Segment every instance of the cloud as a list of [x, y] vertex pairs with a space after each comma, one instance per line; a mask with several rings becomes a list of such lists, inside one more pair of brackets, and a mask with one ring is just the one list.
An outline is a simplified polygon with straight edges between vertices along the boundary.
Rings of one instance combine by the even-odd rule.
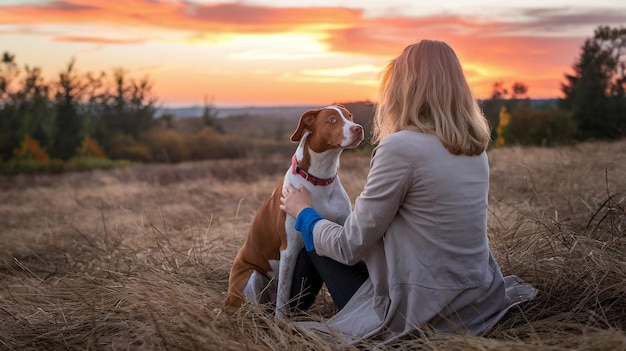
[[52, 39], [53, 41], [58, 42], [72, 42], [83, 43], [106, 44], [121, 44], [125, 45], [132, 44], [138, 44], [146, 41], [142, 39], [120, 39], [99, 37], [75, 36], [57, 36]]
[[[622, 24], [626, 14], [626, 9], [616, 9], [610, 12], [587, 8], [583, 10], [567, 8], [558, 9], [526, 9], [513, 13], [510, 19], [505, 19], [500, 11], [498, 18], [480, 17], [465, 17], [448, 13], [421, 17], [407, 17], [400, 14], [392, 15], [388, 11], [380, 17], [366, 16], [363, 9], [339, 7], [274, 7], [254, 5], [241, 2], [229, 3], [196, 3], [188, 1], [165, 2], [149, 0], [112, 1], [108, 0], [56, 0], [50, 2], [0, 6], [0, 23], [7, 25], [103, 25], [132, 28], [173, 30], [185, 32], [191, 37], [213, 36], [223, 34], [267, 34], [305, 32], [326, 33], [325, 43], [332, 49], [347, 52], [384, 55], [394, 54], [405, 44], [420, 38], [439, 38], [517, 36], [535, 37], [544, 36], [562, 37], [564, 32], [580, 26], [596, 26], [602, 24]], [[108, 40], [110, 44], [127, 44], [124, 40]]]
[[[469, 78], [486, 89], [494, 81], [511, 77], [554, 77], [570, 67], [584, 39], [593, 35], [593, 29], [601, 25], [622, 26], [626, 17], [626, 7], [622, 5], [609, 10], [594, 8], [592, 4], [584, 8], [518, 9], [514, 8], [504, 9], [482, 15], [462, 15], [446, 11], [436, 14], [410, 16], [390, 6], [376, 15], [357, 8], [337, 7], [280, 7], [256, 5], [246, 2], [220, 3], [203, 3], [188, 1], [129, 0], [123, 1], [96, 0], [56, 0], [48, 2], [13, 5], [0, 5], [0, 24], [6, 34], [13, 27], [25, 34], [46, 35], [56, 42], [78, 42], [112, 45], [140, 44], [145, 42], [175, 37], [200, 40], [238, 37], [243, 34], [264, 44], [263, 51], [251, 47], [230, 57], [239, 58], [297, 60], [311, 57], [322, 52], [390, 58], [400, 54], [404, 47], [421, 39], [434, 39], [446, 41], [453, 47], [467, 68]], [[305, 35], [317, 44], [312, 49], [281, 44], [269, 44], [270, 35]], [[101, 35], [102, 28], [113, 28], [117, 35]], [[94, 25], [96, 30], [79, 31]], [[74, 31], [65, 35], [67, 28]]]
[[[583, 10], [570, 8], [534, 9], [522, 9], [509, 19], [504, 18], [501, 11], [498, 18], [465, 17], [448, 13], [419, 17], [410, 17], [385, 12], [379, 17], [365, 16], [364, 10], [336, 7], [271, 7], [241, 3], [224, 3], [162, 2], [147, 0], [129, 0], [121, 2], [106, 0], [58, 0], [45, 3], [0, 6], [0, 23], [7, 25], [26, 25], [33, 27], [52, 25], [92, 25], [150, 31], [150, 38], [158, 39], [159, 35], [154, 29], [177, 31], [191, 38], [207, 38], [223, 35], [295, 33], [321, 33], [318, 38], [328, 51], [360, 55], [374, 55], [384, 57], [397, 55], [407, 45], [424, 38], [443, 40], [465, 48], [471, 42], [474, 48], [467, 48], [468, 56], [473, 51], [480, 50], [481, 55], [492, 55], [502, 48], [515, 48], [521, 40], [524, 54], [533, 51], [550, 51], [549, 45], [564, 46], [560, 43], [541, 38], [558, 38], [567, 42], [569, 48], [572, 36], [581, 43], [585, 35], [570, 30], [586, 26], [591, 27], [603, 24], [621, 24], [626, 16], [626, 10], [618, 8], [610, 12], [587, 8]], [[52, 37], [52, 41], [90, 42], [101, 44], [139, 44], [145, 40], [134, 38], [112, 38], [96, 35], [62, 35], [58, 33]], [[593, 34], [590, 29], [587, 37]]]
[[625, 25], [626, 10], [617, 8], [611, 11], [595, 9], [576, 10], [569, 8], [562, 8], [558, 9], [530, 9], [523, 11], [523, 15], [531, 20], [516, 29], [522, 29], [530, 26], [534, 28], [548, 31], [564, 27], [609, 25], [616, 26]]
[[97, 8], [93, 6], [78, 3], [74, 3], [65, 1], [54, 1], [47, 4], [43, 4], [42, 7], [50, 10], [54, 10], [62, 12], [76, 12], [92, 10], [96, 10]]
[[248, 5], [237, 3], [200, 4], [189, 2], [157, 2], [146, 0], [111, 1], [107, 0], [57, 0], [49, 3], [0, 6], [0, 24], [83, 24], [87, 23], [131, 26], [136, 27], [153, 27], [194, 32], [232, 33], [276, 33], [297, 30], [315, 30], [345, 26], [362, 18], [362, 11], [357, 9], [323, 7], [307, 8], [288, 7], [282, 8]]

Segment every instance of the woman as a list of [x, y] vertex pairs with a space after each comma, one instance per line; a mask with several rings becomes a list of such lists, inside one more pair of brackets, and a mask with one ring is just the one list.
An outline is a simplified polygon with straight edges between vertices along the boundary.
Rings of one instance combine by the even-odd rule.
[[[515, 304], [534, 297], [535, 290], [514, 276], [504, 278], [488, 247], [487, 222], [489, 171], [486, 149], [489, 142], [489, 127], [470, 90], [457, 57], [453, 50], [444, 42], [424, 40], [406, 48], [400, 56], [390, 62], [383, 73], [374, 125], [374, 151], [365, 188], [355, 202], [355, 209], [342, 226], [323, 219], [311, 208], [310, 198], [306, 190], [289, 187], [283, 195], [281, 208], [296, 219], [296, 228], [302, 232], [306, 247], [299, 260], [294, 282], [304, 281], [304, 292], [313, 297], [319, 289], [316, 277], [321, 277], [329, 285], [329, 292], [341, 310], [325, 324], [311, 324], [319, 330], [340, 334], [347, 341], [372, 338], [390, 341], [409, 333], [421, 334], [425, 331], [483, 333], [491, 327]], [[342, 275], [340, 281], [352, 275], [347, 291], [341, 290], [341, 283], [332, 281], [336, 274]]]

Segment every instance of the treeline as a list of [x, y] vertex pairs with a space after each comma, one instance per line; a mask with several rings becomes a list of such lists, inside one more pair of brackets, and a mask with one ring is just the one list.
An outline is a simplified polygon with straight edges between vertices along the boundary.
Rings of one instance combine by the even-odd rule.
[[571, 112], [559, 107], [558, 99], [532, 100], [525, 95], [529, 88], [522, 82], [514, 82], [510, 90], [504, 88], [502, 81], [494, 84], [492, 98], [481, 101], [481, 107], [491, 126], [492, 146], [498, 147], [512, 145], [552, 146], [572, 143], [581, 140], [578, 125]]
[[492, 137], [496, 145], [555, 145], [587, 140], [616, 139], [626, 136], [626, 28], [613, 28], [602, 26], [595, 30], [594, 36], [586, 40], [581, 47], [580, 55], [572, 67], [574, 73], [565, 75], [565, 82], [560, 85], [564, 98], [539, 104], [530, 100], [527, 95], [528, 87], [523, 83], [515, 82], [508, 88], [501, 82], [494, 83], [492, 98], [482, 102], [483, 110], [492, 127]]
[[5, 160], [15, 156], [15, 147], [28, 137], [37, 142], [53, 158], [67, 160], [75, 156], [82, 142], [88, 137], [107, 149], [112, 148], [116, 135], [126, 135], [136, 138], [144, 131], [151, 127], [154, 117], [154, 101], [150, 96], [151, 85], [147, 78], [139, 80], [130, 79], [122, 69], [116, 69], [110, 77], [103, 73], [96, 75], [89, 73], [81, 76], [76, 70], [74, 61], [70, 62], [65, 70], [59, 74], [55, 81], [45, 82], [42, 76], [41, 69], [25, 66], [23, 71], [19, 68], [14, 55], [3, 53], [0, 69], [0, 156]]
[[106, 162], [108, 155], [116, 158], [113, 149], [121, 145], [116, 142], [121, 138], [138, 139], [142, 133], [153, 126], [155, 109], [154, 100], [151, 96], [151, 84], [147, 78], [137, 80], [129, 78], [123, 69], [116, 69], [110, 76], [104, 73], [97, 75], [90, 73], [78, 74], [73, 59], [56, 79], [50, 82], [45, 82], [40, 68], [26, 66], [22, 69], [18, 66], [15, 55], [5, 52], [0, 63], [0, 160], [5, 172], [16, 171], [61, 170], [69, 165], [74, 168], [97, 166], [102, 167], [115, 167], [118, 163]]
[[239, 136], [235, 133], [227, 134], [216, 118], [216, 110], [207, 103], [202, 118], [182, 122], [171, 115], [156, 116], [156, 99], [152, 93], [152, 84], [147, 77], [139, 79], [131, 77], [122, 69], [114, 69], [111, 74], [78, 73], [73, 59], [57, 78], [50, 81], [45, 81], [40, 68], [20, 67], [14, 55], [5, 52], [0, 63], [0, 167], [4, 173], [51, 171], [99, 167], [116, 167], [123, 163], [107, 161], [124, 160], [148, 162], [177, 162], [186, 160], [249, 157], [255, 154], [281, 152], [290, 145], [272, 140], [254, 141]]
[[[139, 79], [130, 76], [122, 69], [114, 69], [111, 74], [78, 73], [74, 60], [50, 82], [44, 80], [41, 69], [18, 65], [15, 56], [7, 52], [3, 54], [0, 64], [0, 167], [5, 173], [29, 171], [73, 169], [120, 166], [112, 159], [148, 162], [176, 162], [193, 160], [250, 157], [292, 153], [294, 145], [289, 142], [289, 136], [297, 124], [297, 116], [287, 120], [270, 117], [238, 116], [227, 119], [218, 119], [216, 109], [206, 101], [202, 118], [176, 118], [171, 115], [156, 116], [156, 99], [152, 93], [152, 84], [147, 77]], [[592, 139], [616, 139], [626, 135], [626, 28], [599, 27], [582, 45], [580, 56], [573, 66], [573, 74], [565, 75], [566, 82], [561, 85], [564, 98], [539, 104], [528, 97], [528, 85], [515, 81], [509, 88], [502, 82], [495, 82], [491, 98], [480, 102], [490, 123], [494, 145], [552, 145]], [[373, 104], [364, 102], [345, 104], [369, 133]]]
[[[119, 160], [142, 162], [177, 162], [195, 160], [282, 156], [291, 154], [295, 148], [289, 137], [297, 125], [299, 115], [288, 119], [269, 116], [236, 116], [223, 119], [217, 119], [217, 111], [206, 99], [202, 116], [198, 118], [179, 118], [167, 113], [157, 117], [156, 108], [157, 100], [152, 93], [152, 84], [147, 77], [139, 79], [131, 77], [122, 69], [114, 69], [111, 74], [79, 73], [73, 60], [53, 81], [45, 81], [40, 68], [20, 67], [14, 55], [4, 52], [0, 66], [0, 173], [46, 172], [116, 167], [127, 164]], [[349, 107], [360, 114], [357, 118], [360, 123], [367, 124], [371, 114], [371, 104], [355, 103]]]

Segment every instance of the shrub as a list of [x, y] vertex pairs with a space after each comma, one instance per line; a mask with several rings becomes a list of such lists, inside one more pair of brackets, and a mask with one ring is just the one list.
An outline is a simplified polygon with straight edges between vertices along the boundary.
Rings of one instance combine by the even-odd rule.
[[508, 125], [503, 128], [504, 137], [507, 144], [549, 146], [571, 143], [575, 140], [578, 134], [578, 128], [570, 112], [555, 108], [536, 109], [530, 108], [520, 108], [511, 112], [511, 117]]
[[228, 159], [263, 156], [267, 156], [277, 154], [284, 154], [289, 155], [295, 148], [295, 144], [288, 142], [280, 142], [268, 139], [254, 139], [232, 135], [226, 135], [222, 134], [209, 127], [205, 127], [199, 132], [186, 138], [185, 141], [189, 155], [192, 160], [216, 159]]
[[272, 156], [278, 156], [283, 157], [288, 159], [292, 155], [296, 148], [297, 144], [287, 141], [262, 140], [258, 140], [250, 143], [246, 156], [254, 158], [266, 158]]
[[112, 159], [125, 159], [133, 161], [146, 162], [152, 161], [150, 151], [147, 146], [141, 143], [131, 136], [130, 135], [118, 133], [111, 138], [111, 144], [108, 149], [108, 153]]
[[183, 136], [175, 130], [156, 127], [152, 129], [141, 137], [141, 139], [148, 148], [152, 160], [158, 162], [176, 163], [188, 159], [188, 155], [189, 153], [186, 147]]
[[45, 150], [41, 147], [37, 141], [29, 136], [30, 135], [25, 135], [19, 147], [14, 149], [13, 154], [16, 159], [25, 160], [30, 160], [39, 162], [43, 163], [51, 161], [49, 157]]
[[104, 158], [106, 157], [104, 153], [96, 141], [89, 136], [86, 136], [83, 140], [80, 146], [76, 149], [78, 157], [95, 158]]
[[188, 136], [185, 140], [186, 147], [189, 153], [190, 160], [201, 160], [222, 158], [219, 152], [220, 147], [225, 141], [226, 137], [217, 133], [213, 128], [205, 127], [198, 132]]

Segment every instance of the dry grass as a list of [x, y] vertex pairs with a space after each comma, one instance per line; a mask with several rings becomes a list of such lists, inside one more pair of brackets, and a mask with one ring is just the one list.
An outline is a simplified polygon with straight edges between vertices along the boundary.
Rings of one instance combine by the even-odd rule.
[[[231, 315], [221, 309], [230, 264], [256, 211], [283, 174], [289, 160], [254, 160], [176, 165], [140, 165], [124, 169], [60, 175], [20, 176], [0, 179], [0, 349], [21, 350], [89, 349], [172, 350], [326, 350], [332, 347], [322, 341], [295, 328], [289, 322], [276, 320], [260, 307], [247, 306]], [[615, 143], [592, 143], [552, 149], [510, 148], [490, 151], [491, 181], [489, 230], [493, 251], [504, 272], [517, 274], [541, 289], [538, 298], [510, 314], [486, 336], [442, 335], [402, 340], [387, 348], [398, 350], [596, 350], [626, 349], [626, 141]], [[356, 197], [364, 185], [369, 159], [345, 154], [342, 163], [342, 180], [352, 198]], [[314, 307], [309, 318], [326, 318], [334, 312], [326, 295]], [[365, 343], [359, 347], [366, 350], [374, 345]], [[345, 344], [340, 349], [358, 349]]]

